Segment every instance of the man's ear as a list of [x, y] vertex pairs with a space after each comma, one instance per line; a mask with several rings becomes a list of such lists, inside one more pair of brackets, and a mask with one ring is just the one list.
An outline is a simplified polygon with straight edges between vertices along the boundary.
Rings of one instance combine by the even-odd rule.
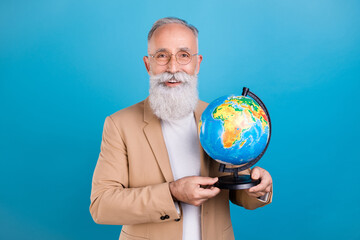
[[202, 55], [198, 55], [197, 58], [197, 70], [196, 74], [198, 74], [200, 69], [200, 65], [202, 61], [203, 57]]
[[150, 74], [149, 71], [150, 73], [150, 65], [148, 56], [144, 56], [143, 59], [147, 72]]

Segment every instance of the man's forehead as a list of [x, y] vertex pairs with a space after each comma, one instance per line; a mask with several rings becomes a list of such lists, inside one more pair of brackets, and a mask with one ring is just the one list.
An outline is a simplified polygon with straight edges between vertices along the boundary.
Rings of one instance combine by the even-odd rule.
[[151, 38], [148, 43], [148, 49], [151, 51], [156, 51], [156, 52], [164, 50], [169, 51], [178, 51], [182, 49], [188, 51], [197, 49], [197, 39], [193, 32], [187, 27], [180, 24], [167, 24], [160, 27], [156, 30]]

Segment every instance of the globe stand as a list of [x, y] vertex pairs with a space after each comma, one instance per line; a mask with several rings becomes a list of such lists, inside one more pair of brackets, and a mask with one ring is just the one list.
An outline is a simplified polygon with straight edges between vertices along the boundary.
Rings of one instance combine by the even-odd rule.
[[253, 180], [250, 175], [239, 175], [239, 168], [226, 168], [226, 164], [220, 164], [219, 172], [232, 172], [232, 175], [225, 176], [219, 177], [219, 178], [218, 182], [213, 186], [223, 189], [235, 190], [246, 189], [250, 188], [260, 183], [260, 180]]
[[229, 175], [220, 177], [219, 178], [218, 182], [214, 184], [214, 186], [223, 189], [236, 190], [247, 189], [259, 184], [261, 180], [253, 180], [250, 175], [239, 175], [239, 171], [240, 172], [249, 168], [256, 164], [261, 158], [264, 154], [269, 144], [271, 136], [271, 122], [270, 117], [268, 111], [263, 103], [254, 93], [250, 92], [248, 88], [244, 87], [243, 89], [242, 96], [246, 96], [248, 95], [254, 99], [262, 108], [267, 116], [269, 123], [269, 138], [264, 150], [260, 153], [258, 157], [251, 161], [239, 167], [235, 168], [226, 168], [226, 164], [220, 164], [219, 171], [222, 172], [229, 172], [233, 174]]

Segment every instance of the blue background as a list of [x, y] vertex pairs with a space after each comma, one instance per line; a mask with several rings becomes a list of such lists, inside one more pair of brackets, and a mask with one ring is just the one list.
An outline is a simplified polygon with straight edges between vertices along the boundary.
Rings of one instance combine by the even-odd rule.
[[173, 1], [61, 1], [57, 0], [29, 1], [1, 1], [0, 5], [0, 148], [1, 152], [0, 173], [0, 239], [117, 239], [121, 227], [97, 225], [92, 221], [89, 210], [92, 174], [99, 154], [103, 123], [106, 116], [145, 98], [148, 93], [148, 78], [142, 59], [147, 53], [147, 33], [156, 19], [168, 16], [182, 17], [199, 28], [200, 53], [204, 56], [199, 76], [199, 92], [202, 100], [211, 101], [219, 96], [240, 91], [246, 85], [263, 100], [270, 112], [273, 125], [273, 135], [268, 151], [258, 165], [264, 167], [272, 174], [274, 182], [274, 197], [272, 205], [250, 212], [232, 204], [231, 209], [235, 235], [239, 239], [360, 239], [360, 217], [359, 139], [359, 113], [358, 97], [360, 74], [360, 1], [279, 1]]

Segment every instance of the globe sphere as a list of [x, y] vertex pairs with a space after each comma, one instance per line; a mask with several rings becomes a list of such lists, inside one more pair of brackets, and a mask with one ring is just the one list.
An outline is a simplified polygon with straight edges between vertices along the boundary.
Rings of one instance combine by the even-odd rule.
[[255, 100], [248, 96], [227, 95], [218, 98], [209, 104], [202, 114], [199, 124], [199, 136], [202, 147], [209, 156], [220, 163], [234, 165], [239, 165], [247, 163], [257, 158], [265, 148], [269, 139], [269, 123], [268, 118], [265, 112]]

